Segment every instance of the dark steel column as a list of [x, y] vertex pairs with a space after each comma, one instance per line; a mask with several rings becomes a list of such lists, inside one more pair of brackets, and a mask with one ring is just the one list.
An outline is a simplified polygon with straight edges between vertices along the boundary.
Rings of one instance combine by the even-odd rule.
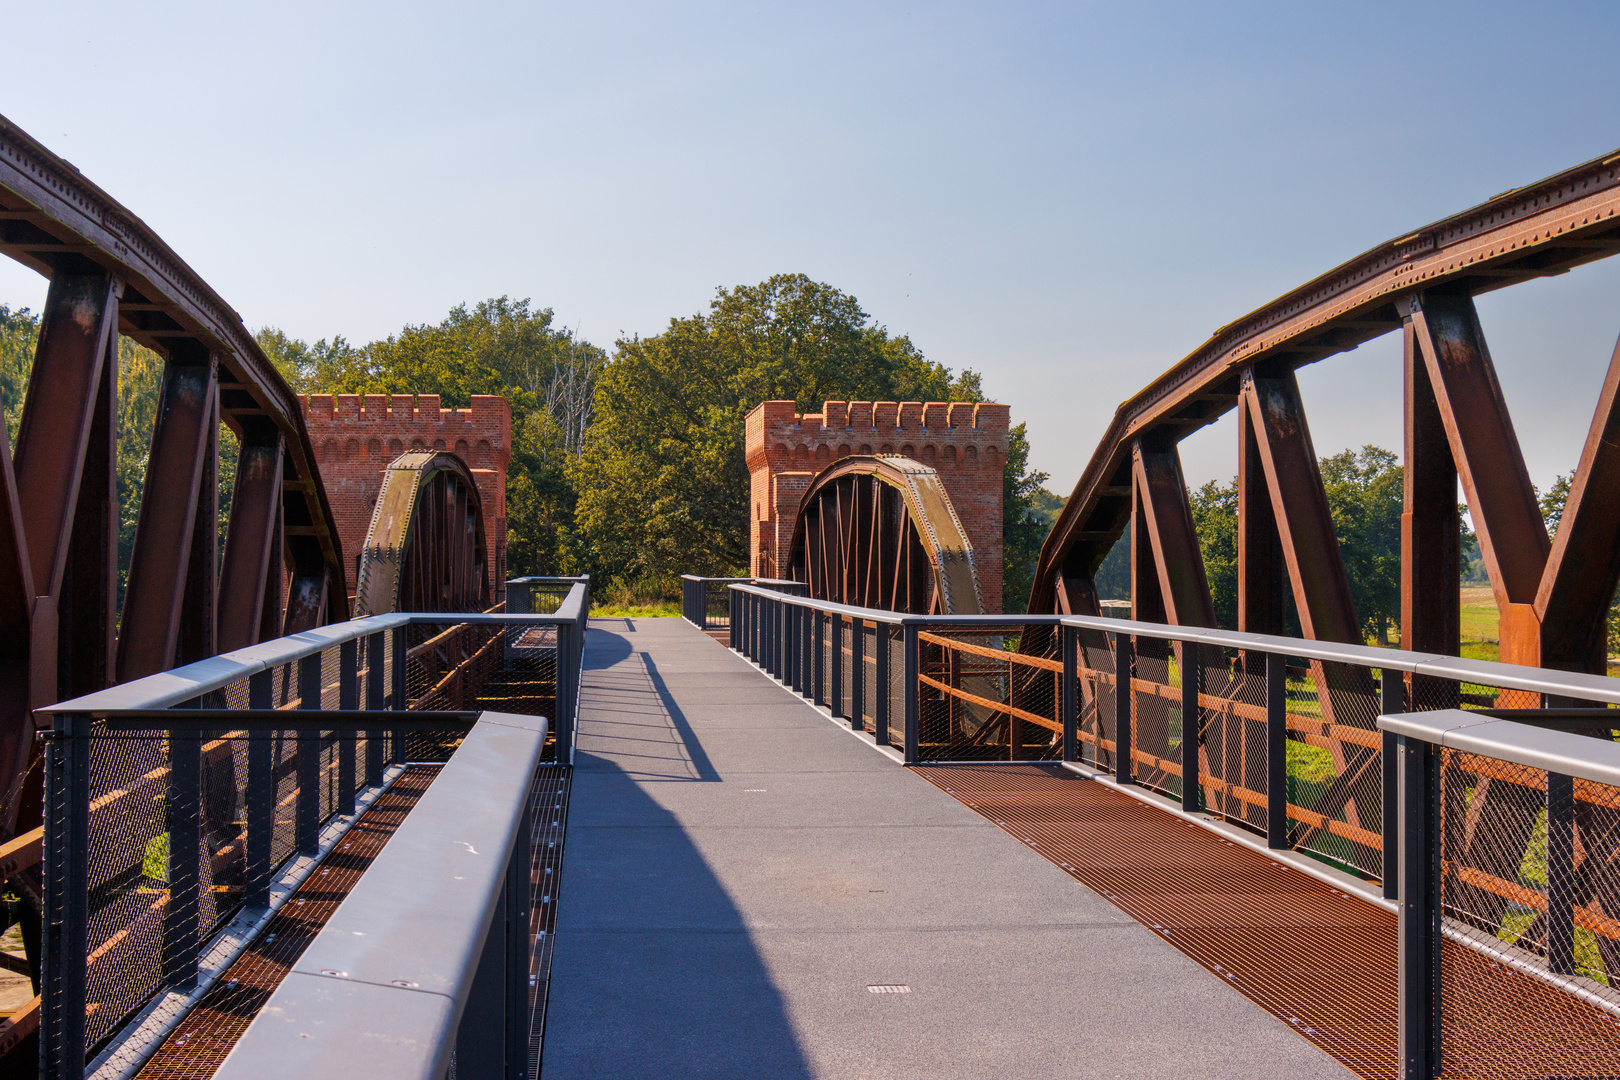
[[[1381, 732], [1382, 829], [1383, 847], [1382, 857], [1383, 894], [1386, 899], [1397, 899], [1399, 885], [1398, 857], [1399, 843], [1398, 821], [1399, 815], [1398, 778], [1396, 738], [1392, 732]], [[1384, 668], [1381, 672], [1381, 711], [1383, 715], [1398, 715], [1407, 711], [1404, 673]]]
[[[366, 670], [366, 708], [371, 711], [383, 711], [386, 707], [386, 689], [384, 665], [385, 633], [380, 632], [369, 635], [365, 640]], [[368, 786], [377, 786], [383, 782], [385, 761], [384, 750], [385, 730], [373, 728], [366, 731], [366, 742], [365, 781]]]
[[40, 1073], [43, 1080], [81, 1080], [85, 1062], [86, 977], [88, 945], [89, 780], [89, 718], [81, 714], [62, 714], [55, 716], [53, 736], [47, 747], [46, 805], [44, 839], [44, 924], [42, 929]]
[[[389, 679], [391, 699], [389, 706], [390, 711], [406, 711], [408, 707], [408, 666], [407, 657], [409, 638], [409, 626], [401, 626], [393, 631]], [[408, 749], [406, 732], [395, 730], [390, 733], [389, 762], [402, 763], [407, 759]], [[560, 671], [556, 678], [560, 680]]]
[[[338, 763], [336, 813], [352, 816], [355, 812], [357, 739], [360, 732], [351, 730], [338, 733]], [[340, 694], [339, 709], [345, 711], [359, 710], [359, 639], [351, 639], [340, 643]]]
[[[248, 733], [248, 760], [247, 765], [245, 863], [244, 877], [245, 895], [244, 902], [250, 907], [268, 907], [270, 895], [276, 793], [273, 733], [267, 730], [255, 730]], [[273, 709], [273, 670], [254, 673], [249, 680], [249, 708], [255, 710]]]
[[[315, 731], [300, 731], [296, 737], [296, 768], [298, 788], [295, 804], [295, 823], [296, 849], [299, 854], [313, 856], [319, 851], [322, 735]], [[321, 703], [322, 664], [320, 653], [299, 659], [297, 663], [300, 710], [319, 710]]]
[[1549, 772], [1547, 779], [1547, 960], [1549, 971], [1560, 974], [1574, 974], [1574, 910], [1575, 890], [1574, 867], [1575, 835], [1575, 806], [1573, 777]]
[[1126, 633], [1115, 634], [1116, 697], [1115, 768], [1116, 781], [1121, 784], [1130, 784], [1134, 782], [1132, 725], [1132, 693], [1133, 641]]
[[812, 702], [818, 705], [825, 704], [826, 696], [826, 615], [818, 609], [812, 609], [813, 632], [812, 651]]
[[1061, 679], [1062, 760], [1066, 762], [1078, 762], [1078, 688], [1077, 683], [1078, 661], [1078, 629], [1064, 625], [1060, 628], [1063, 669]]
[[1286, 655], [1268, 652], [1265, 656], [1267, 840], [1269, 849], [1284, 850], [1291, 848], [1288, 812], [1287, 748]]
[[1436, 752], [1428, 743], [1402, 736], [1397, 739], [1398, 755], [1400, 858], [1398, 953], [1399, 1076], [1404, 1080], [1433, 1080], [1440, 1072], [1441, 913], [1439, 904], [1438, 799], [1439, 788]]

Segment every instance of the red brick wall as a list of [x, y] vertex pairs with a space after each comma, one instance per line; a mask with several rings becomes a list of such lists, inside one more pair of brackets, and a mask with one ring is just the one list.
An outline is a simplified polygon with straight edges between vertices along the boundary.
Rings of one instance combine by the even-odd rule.
[[1002, 611], [1002, 477], [1009, 427], [1009, 406], [989, 403], [826, 402], [822, 414], [797, 415], [793, 401], [766, 401], [746, 417], [745, 444], [751, 479], [750, 534], [751, 573], [775, 577], [788, 558], [797, 508], [813, 477], [834, 460], [854, 454], [899, 453], [933, 467], [940, 475], [973, 548], [987, 612]]
[[511, 413], [503, 397], [474, 395], [469, 409], [442, 409], [438, 395], [300, 395], [309, 436], [316, 450], [322, 480], [339, 529], [348, 576], [348, 592], [354, 592], [360, 554], [387, 465], [403, 453], [415, 450], [448, 450], [460, 456], [470, 469], [481, 496], [492, 597], [500, 598], [506, 577], [506, 473], [510, 461]]

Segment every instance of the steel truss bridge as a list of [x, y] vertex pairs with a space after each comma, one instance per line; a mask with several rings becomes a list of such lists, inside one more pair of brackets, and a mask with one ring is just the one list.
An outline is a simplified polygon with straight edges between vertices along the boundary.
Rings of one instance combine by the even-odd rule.
[[[787, 582], [687, 580], [687, 617], [785, 685], [1051, 862], [1359, 1076], [1620, 1076], [1620, 753], [1610, 739], [1620, 686], [1602, 675], [1607, 607], [1620, 573], [1620, 433], [1611, 432], [1620, 355], [1611, 363], [1557, 538], [1547, 537], [1474, 308], [1474, 295], [1607, 256], [1620, 248], [1620, 155], [1573, 169], [1381, 246], [1232, 324], [1121, 407], [1043, 549], [1027, 616], [983, 613], [970, 548], [935, 477], [903, 458], [833, 463], [804, 497]], [[52, 282], [14, 451], [0, 442], [0, 869], [20, 899], [28, 969], [39, 994], [0, 1023], [0, 1067], [55, 1077], [362, 1075], [482, 1076], [537, 1075], [580, 700], [596, 692], [599, 722], [628, 684], [585, 679], [586, 581], [537, 579], [491, 595], [475, 487], [453, 457], [409, 454], [391, 467], [362, 558], [356, 612], [345, 590], [345, 559], [296, 400], [234, 312], [140, 220], [27, 135], [0, 119], [0, 248]], [[1364, 646], [1293, 372], [1394, 329], [1406, 338], [1402, 651]], [[1234, 408], [1239, 411], [1240, 626], [1217, 630], [1176, 444]], [[119, 338], [150, 347], [165, 363], [127, 586], [118, 603], [116, 462]], [[1503, 664], [1458, 660], [1459, 477], [1501, 614]], [[1131, 542], [1133, 620], [1102, 620], [1093, 575], [1121, 535]], [[228, 524], [218, 527], [220, 427], [240, 444]], [[1290, 596], [1304, 638], [1282, 637]]]

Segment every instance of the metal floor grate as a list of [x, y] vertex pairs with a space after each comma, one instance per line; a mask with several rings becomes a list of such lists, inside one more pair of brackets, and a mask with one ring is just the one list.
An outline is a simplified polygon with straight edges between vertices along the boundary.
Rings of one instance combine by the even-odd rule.
[[549, 983], [571, 779], [571, 766], [543, 765], [536, 786], [533, 823], [532, 928], [535, 944], [531, 954], [531, 1005], [530, 1076], [539, 1077], [546, 1011], [549, 998]]
[[[1084, 883], [1363, 1078], [1382, 1080], [1396, 1076], [1396, 918], [1394, 914], [1170, 813], [1051, 765], [933, 765], [913, 770]], [[1532, 1077], [1620, 1077], [1620, 1022], [1589, 1005], [1576, 1008], [1558, 991], [1449, 941], [1443, 951], [1444, 983], [1463, 978], [1488, 989], [1463, 1008], [1441, 996], [1448, 1039], [1442, 1076], [1511, 1080]]]
[[287, 973], [349, 893], [438, 773], [439, 766], [412, 766], [360, 817], [322, 862], [287, 900], [261, 933], [175, 1029], [137, 1075], [138, 1080], [188, 1080], [211, 1077]]

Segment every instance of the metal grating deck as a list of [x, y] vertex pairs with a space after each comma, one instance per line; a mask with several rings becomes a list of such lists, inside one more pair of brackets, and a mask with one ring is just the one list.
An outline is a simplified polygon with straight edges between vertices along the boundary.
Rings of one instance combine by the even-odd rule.
[[[1389, 912], [1170, 813], [1057, 767], [1033, 765], [934, 765], [913, 770], [1100, 894], [1362, 1077], [1393, 1080], [1396, 1074], [1396, 917]], [[1592, 1079], [1620, 1077], [1620, 1021], [1541, 983], [1448, 941], [1443, 949], [1444, 985], [1460, 980], [1488, 988], [1465, 1009], [1441, 992], [1446, 1032], [1443, 1076], [1503, 1080], [1531, 1077]], [[1500, 1008], [1480, 1008], [1480, 999], [1500, 1003]]]
[[309, 877], [294, 892], [256, 938], [187, 1015], [137, 1075], [138, 1080], [191, 1080], [211, 1077], [299, 957], [350, 892], [439, 772], [439, 765], [410, 767], [355, 823]]

